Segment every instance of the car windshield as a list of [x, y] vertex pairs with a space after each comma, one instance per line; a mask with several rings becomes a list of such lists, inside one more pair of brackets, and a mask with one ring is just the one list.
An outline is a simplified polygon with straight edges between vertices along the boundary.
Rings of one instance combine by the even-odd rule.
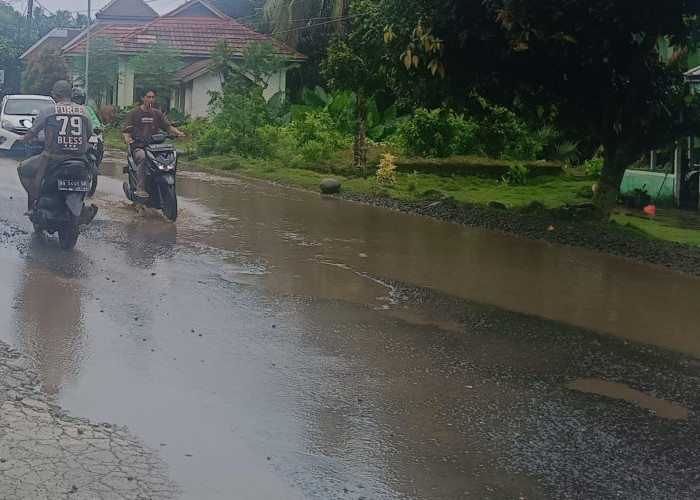
[[36, 115], [40, 111], [53, 103], [53, 100], [31, 99], [8, 99], [6, 103], [4, 113], [10, 115]]

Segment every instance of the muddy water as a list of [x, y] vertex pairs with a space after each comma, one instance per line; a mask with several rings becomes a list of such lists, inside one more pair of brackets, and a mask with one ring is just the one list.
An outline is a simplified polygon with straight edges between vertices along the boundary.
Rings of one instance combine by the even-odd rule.
[[[0, 326], [0, 337], [31, 357], [45, 387], [76, 415], [126, 425], [163, 456], [187, 498], [377, 498], [548, 498], [541, 485], [569, 484], [549, 474], [570, 464], [575, 472], [594, 471], [578, 498], [610, 498], [618, 483], [601, 492], [609, 468], [595, 445], [584, 451], [567, 441], [584, 427], [603, 430], [589, 433], [585, 442], [607, 441], [613, 430], [626, 437], [614, 447], [626, 464], [648, 464], [660, 452], [626, 431], [641, 424], [653, 426], [665, 440], [691, 443], [687, 461], [677, 466], [678, 452], [660, 462], [674, 464], [673, 470], [639, 468], [632, 479], [650, 481], [689, 470], [699, 448], [692, 438], [663, 434], [678, 431], [696, 437], [696, 380], [675, 361], [621, 349], [618, 341], [554, 323], [401, 286], [398, 282], [420, 285], [460, 297], [585, 326], [697, 354], [697, 319], [690, 306], [697, 295], [697, 280], [590, 253], [493, 234], [246, 180], [182, 170], [178, 185], [181, 212], [175, 225], [153, 212], [137, 212], [123, 201], [121, 165], [107, 164], [95, 198], [102, 210], [71, 252], [60, 252], [54, 238], [21, 233], [0, 249], [0, 314], [9, 320]], [[27, 226], [13, 171], [0, 170], [0, 219], [8, 229]], [[687, 408], [687, 420], [659, 419], [666, 409], [679, 416]]]
[[700, 357], [700, 308], [696, 306], [700, 291], [700, 280], [649, 266], [583, 250], [552, 245], [408, 215], [297, 190], [285, 189], [246, 179], [195, 172], [183, 167], [178, 183], [178, 192], [210, 210], [207, 227], [181, 236], [185, 239], [256, 256], [262, 261], [259, 273], [228, 271], [230, 279], [292, 294], [341, 299], [384, 307], [393, 302], [391, 280], [429, 287], [439, 292], [601, 331], [631, 340], [674, 349]]

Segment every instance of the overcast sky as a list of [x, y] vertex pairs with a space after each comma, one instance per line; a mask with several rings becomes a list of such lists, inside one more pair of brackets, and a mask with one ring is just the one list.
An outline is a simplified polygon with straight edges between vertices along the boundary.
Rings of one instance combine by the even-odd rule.
[[[37, 3], [53, 13], [57, 10], [68, 10], [74, 13], [78, 11], [84, 15], [87, 10], [87, 0], [34, 0], [35, 7]], [[164, 14], [185, 3], [185, 0], [145, 0], [154, 10], [160, 14]], [[95, 13], [110, 2], [112, 0], [91, 0], [91, 11], [93, 18]], [[9, 3], [19, 11], [22, 7], [22, 4], [26, 10], [26, 1], [12, 1]]]

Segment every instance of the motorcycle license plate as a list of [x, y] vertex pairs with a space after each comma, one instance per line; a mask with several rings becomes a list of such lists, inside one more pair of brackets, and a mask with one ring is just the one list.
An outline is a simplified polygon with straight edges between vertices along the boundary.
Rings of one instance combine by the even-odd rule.
[[59, 190], [68, 191], [84, 191], [86, 192], [90, 190], [90, 186], [88, 180], [76, 180], [58, 179], [58, 186]]
[[151, 144], [148, 148], [152, 151], [156, 151], [173, 150], [174, 148], [173, 144], [171, 143], [162, 143], [160, 144]]

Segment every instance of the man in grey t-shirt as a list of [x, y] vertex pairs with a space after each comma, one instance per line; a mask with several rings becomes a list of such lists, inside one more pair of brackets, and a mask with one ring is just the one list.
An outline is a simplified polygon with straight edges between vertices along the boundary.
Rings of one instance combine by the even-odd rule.
[[40, 111], [36, 117], [30, 130], [22, 137], [21, 142], [27, 143], [44, 129], [46, 139], [44, 151], [20, 163], [18, 170], [20, 181], [28, 194], [28, 211], [25, 215], [33, 215], [34, 203], [38, 200], [44, 175], [50, 163], [55, 163], [67, 158], [84, 156], [88, 146], [88, 138], [94, 133], [91, 118], [83, 106], [71, 102], [71, 96], [72, 86], [68, 81], [60, 80], [53, 85], [52, 96], [57, 103]]

